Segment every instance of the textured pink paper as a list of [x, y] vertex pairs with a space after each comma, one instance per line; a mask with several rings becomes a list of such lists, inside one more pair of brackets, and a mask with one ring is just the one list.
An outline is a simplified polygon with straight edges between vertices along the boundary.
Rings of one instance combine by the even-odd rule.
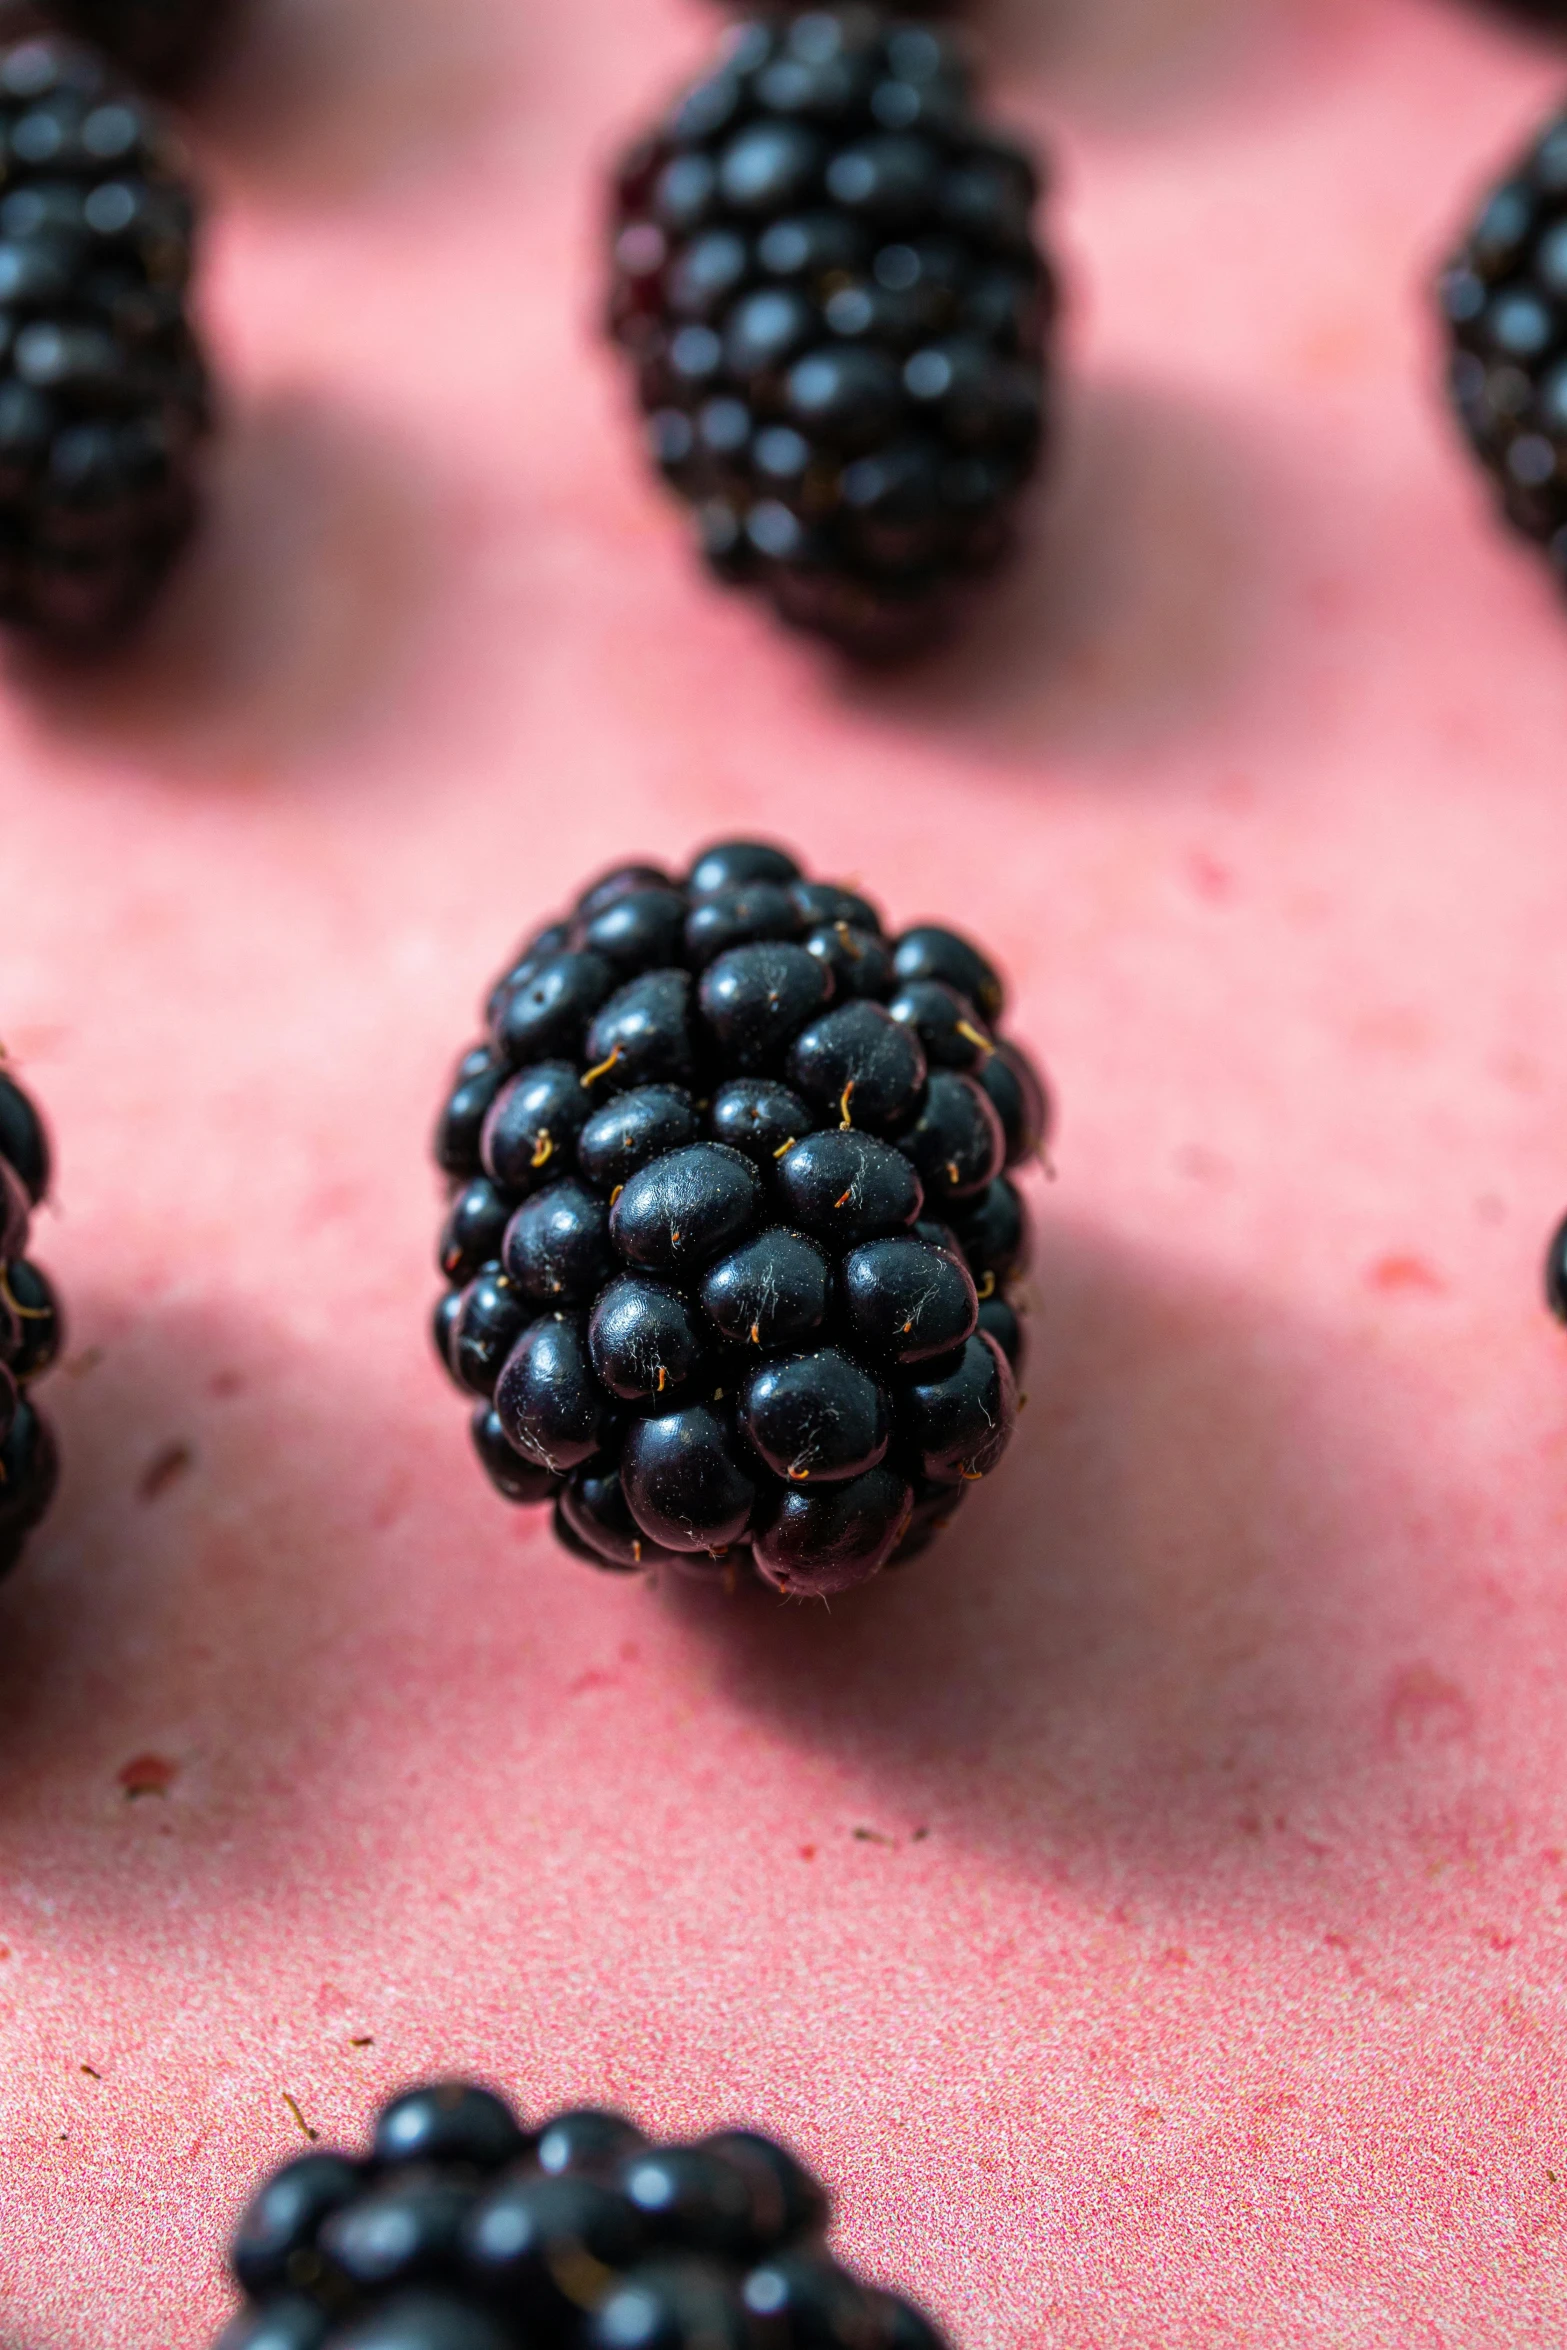
[[[792, 2138], [837, 2187], [844, 2250], [927, 2299], [970, 2350], [1541, 2350], [1566, 2326], [1567, 1344], [1537, 1302], [1540, 1252], [1567, 1194], [1567, 617], [1538, 564], [1501, 538], [1441, 411], [1423, 288], [1452, 225], [1567, 76], [1567, 51], [1443, 0], [1009, 0], [986, 23], [1004, 109], [1055, 143], [1072, 311], [1062, 461], [1023, 565], [960, 647], [910, 676], [858, 683], [697, 580], [594, 336], [598, 166], [712, 35], [706, 12], [664, 0], [256, 0], [256, 28], [197, 132], [221, 196], [206, 294], [231, 406], [214, 525], [138, 658], [94, 683], [13, 675], [0, 706], [0, 1030], [55, 1123], [62, 1172], [38, 1245], [73, 1307], [72, 1368], [48, 1389], [68, 1460], [63, 1503], [0, 1603], [0, 2329], [7, 2350], [197, 2350], [226, 2309], [219, 2246], [250, 2180], [302, 2143], [284, 2093], [325, 2138], [358, 2137], [377, 2094], [425, 2071], [476, 2067], [529, 2107], [608, 2097], [668, 2131], [744, 2117]], [[600, 864], [750, 826], [875, 889], [897, 919], [947, 913], [992, 939], [1063, 1102], [1019, 1443], [938, 1554], [829, 1612], [725, 1604], [593, 1578], [483, 1488], [425, 1337], [437, 1203], [425, 1143], [446, 1067], [511, 942]]]

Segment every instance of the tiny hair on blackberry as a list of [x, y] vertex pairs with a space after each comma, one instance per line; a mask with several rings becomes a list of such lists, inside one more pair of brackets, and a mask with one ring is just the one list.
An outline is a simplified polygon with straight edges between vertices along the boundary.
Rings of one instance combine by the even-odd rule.
[[37, 30], [51, 25], [104, 52], [138, 84], [162, 91], [181, 92], [211, 63], [239, 15], [239, 0], [0, 0], [0, 30]]
[[0, 198], [0, 622], [55, 650], [95, 652], [113, 647], [142, 619], [195, 524], [201, 457], [212, 419], [207, 372], [187, 311], [196, 223], [195, 201], [182, 148], [155, 103], [140, 95], [98, 51], [49, 32], [0, 45], [0, 128], [7, 163]]
[[460, 2080], [415, 2085], [393, 2097], [377, 2114], [368, 2148], [352, 2154], [314, 2147], [268, 2176], [239, 2220], [228, 2255], [243, 2304], [222, 2333], [216, 2350], [538, 2350], [765, 2350], [946, 2350], [942, 2335], [913, 2302], [862, 2281], [827, 2249], [828, 2195], [784, 2145], [750, 2127], [725, 2128], [690, 2142], [658, 2144], [622, 2114], [586, 2106], [525, 2122], [488, 2086]]
[[747, 19], [730, 28], [714, 64], [624, 156], [613, 185], [610, 331], [629, 362], [654, 467], [691, 511], [698, 548], [719, 580], [760, 590], [784, 620], [866, 658], [901, 657], [943, 632], [956, 617], [967, 586], [999, 565], [1013, 544], [1018, 503], [1044, 449], [1057, 284], [1031, 228], [1041, 180], [1035, 160], [976, 111], [974, 69], [951, 31], [853, 6]]
[[520, 948], [487, 997], [487, 1035], [460, 1058], [435, 1139], [449, 1198], [437, 1256], [448, 1287], [432, 1321], [437, 1355], [471, 1405], [473, 1449], [499, 1493], [518, 1504], [549, 1504], [561, 1545], [611, 1572], [667, 1567], [725, 1584], [753, 1576], [784, 1595], [825, 1598], [924, 1548], [1004, 1455], [1016, 1420], [1023, 1339], [1017, 1292], [1030, 1255], [1029, 1212], [1013, 1176], [1040, 1152], [1051, 1114], [1045, 1086], [1023, 1048], [1002, 1034], [1004, 984], [987, 955], [961, 933], [927, 922], [894, 934], [861, 890], [812, 880], [776, 845], [734, 840], [709, 848], [681, 875], [641, 861], [614, 868]]
[[1489, 477], [1497, 505], [1515, 530], [1543, 547], [1561, 585], [1567, 586], [1567, 110], [1556, 114], [1488, 195], [1440, 277], [1439, 294], [1449, 338], [1448, 385], [1453, 408], [1470, 447]]
[[53, 1286], [28, 1253], [31, 1212], [45, 1199], [51, 1179], [51, 1153], [46, 1131], [33, 1102], [9, 1068], [0, 1064], [0, 1575], [15, 1568], [29, 1534], [46, 1514], [57, 1484], [58, 1460], [54, 1437], [33, 1400], [33, 1386], [58, 1357], [64, 1334], [64, 1316]]

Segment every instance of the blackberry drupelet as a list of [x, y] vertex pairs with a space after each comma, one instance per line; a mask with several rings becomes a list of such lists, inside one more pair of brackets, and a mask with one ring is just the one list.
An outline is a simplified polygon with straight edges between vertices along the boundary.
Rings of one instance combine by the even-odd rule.
[[1518, 531], [1544, 545], [1560, 579], [1567, 584], [1567, 112], [1553, 119], [1507, 177], [1490, 192], [1463, 245], [1442, 274], [1439, 293], [1453, 344], [1448, 375], [1451, 397], [1463, 430], [1495, 485], [1503, 511]]
[[1008, 1174], [1039, 1150], [1049, 1117], [1045, 1089], [1024, 1052], [998, 1036], [1003, 987], [987, 959], [957, 933], [926, 925], [891, 938], [863, 895], [807, 881], [782, 850], [743, 841], [710, 848], [682, 880], [642, 864], [613, 871], [522, 950], [488, 997], [488, 1037], [460, 1061], [435, 1144], [452, 1196], [438, 1254], [449, 1286], [433, 1320], [436, 1351], [474, 1405], [472, 1438], [491, 1479], [509, 1500], [551, 1503], [563, 1546], [607, 1568], [630, 1571], [661, 1563], [724, 1580], [744, 1564], [780, 1592], [815, 1596], [850, 1587], [921, 1546], [1003, 1454], [1014, 1419], [1022, 1330], [1009, 1295], [1028, 1258], [1028, 1211]]
[[737, 25], [715, 66], [624, 159], [616, 182], [611, 330], [633, 366], [652, 453], [668, 484], [694, 508], [698, 542], [719, 578], [759, 586], [786, 620], [868, 655], [901, 653], [945, 625], [963, 582], [992, 568], [1010, 546], [1014, 510], [1043, 448], [1055, 281], [1031, 234], [1039, 178], [1029, 155], [999, 136], [974, 112], [972, 71], [952, 36], [853, 7]]
[[31, 1384], [54, 1362], [63, 1339], [63, 1315], [50, 1283], [26, 1255], [31, 1211], [46, 1195], [52, 1167], [44, 1128], [30, 1099], [12, 1077], [0, 1070], [0, 1575], [15, 1567], [29, 1532], [46, 1513], [57, 1483], [58, 1465], [54, 1439], [31, 1399]]
[[[137, 82], [153, 89], [182, 89], [208, 62], [236, 16], [236, 0], [19, 0], [29, 17], [52, 19], [66, 32], [106, 53]], [[0, 28], [8, 20], [0, 7]]]
[[206, 372], [185, 308], [192, 263], [194, 211], [182, 153], [160, 116], [94, 52], [57, 35], [0, 45], [0, 354], [0, 621], [60, 646], [94, 649], [121, 635], [140, 618], [194, 524], [197, 461], [210, 421]]
[[490, 2090], [456, 2081], [411, 2089], [381, 2109], [367, 2154], [310, 2151], [272, 2174], [241, 2218], [229, 2255], [245, 2304], [223, 2333], [217, 2350], [539, 2350], [820, 2350], [945, 2350], [931, 2322], [900, 2297], [861, 2283], [826, 2250], [828, 2203], [822, 2188], [782, 2146], [748, 2129], [725, 2130], [695, 2143], [657, 2146], [621, 2115], [574, 2109], [526, 2129]]

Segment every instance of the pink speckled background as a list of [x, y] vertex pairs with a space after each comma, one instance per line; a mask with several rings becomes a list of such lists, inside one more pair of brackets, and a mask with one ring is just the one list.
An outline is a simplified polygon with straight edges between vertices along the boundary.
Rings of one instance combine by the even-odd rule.
[[[215, 524], [137, 661], [91, 685], [13, 676], [0, 703], [0, 1028], [55, 1124], [62, 1173], [38, 1246], [72, 1301], [74, 1369], [49, 1387], [69, 1466], [62, 1505], [0, 1602], [0, 2339], [8, 2350], [198, 2350], [225, 2307], [218, 2246], [250, 2178], [299, 2146], [285, 2091], [325, 2136], [359, 2134], [376, 2094], [430, 2068], [478, 2067], [527, 2104], [612, 2097], [671, 2131], [742, 2115], [793, 2138], [840, 2190], [844, 2248], [928, 2299], [972, 2350], [1546, 2350], [1567, 2329], [1567, 1345], [1537, 1302], [1542, 1244], [1567, 1196], [1567, 618], [1533, 560], [1502, 541], [1439, 410], [1421, 287], [1452, 221], [1567, 75], [1567, 53], [1456, 0], [1000, 0], [986, 22], [1003, 106], [1055, 142], [1073, 313], [1063, 463], [1025, 562], [964, 645], [914, 675], [856, 683], [696, 580], [593, 337], [596, 165], [712, 32], [695, 0], [255, 0], [255, 30], [197, 131], [222, 198], [206, 292], [232, 404]], [[747, 825], [781, 833], [907, 918], [949, 912], [993, 939], [1063, 1103], [1019, 1444], [939, 1555], [849, 1602], [792, 1615], [594, 1579], [486, 1493], [425, 1339], [436, 1203], [425, 1138], [448, 1061], [508, 946], [593, 867]], [[147, 1753], [175, 1766], [167, 1793], [128, 1801], [118, 1774]], [[190, 1465], [146, 1499], [146, 1470], [175, 1444]]]

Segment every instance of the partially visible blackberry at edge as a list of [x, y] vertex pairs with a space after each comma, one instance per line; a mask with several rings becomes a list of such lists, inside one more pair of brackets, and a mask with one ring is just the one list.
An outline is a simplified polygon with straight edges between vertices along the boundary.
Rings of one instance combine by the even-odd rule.
[[1502, 510], [1517, 530], [1544, 546], [1560, 579], [1567, 585], [1567, 112], [1557, 115], [1486, 199], [1466, 237], [1440, 277], [1440, 300], [1452, 341], [1448, 381], [1452, 401], [1469, 443], [1492, 479]]
[[63, 1316], [49, 1280], [27, 1256], [31, 1211], [47, 1195], [52, 1159], [44, 1127], [30, 1098], [12, 1076], [0, 1068], [0, 1575], [15, 1567], [29, 1532], [44, 1517], [57, 1484], [58, 1464], [54, 1439], [31, 1399], [32, 1383], [54, 1363], [63, 1339]]
[[195, 205], [182, 150], [165, 120], [94, 49], [51, 33], [0, 45], [0, 587], [0, 622], [63, 649], [97, 650], [114, 642], [142, 617], [192, 528], [197, 512], [201, 447], [211, 425], [207, 371], [186, 312], [195, 230]]
[[1049, 350], [1057, 305], [1055, 279], [1032, 234], [1040, 178], [1032, 158], [975, 112], [973, 71], [956, 36], [928, 25], [854, 8], [743, 20], [729, 31], [713, 71], [686, 91], [622, 162], [615, 185], [610, 329], [631, 362], [653, 461], [693, 511], [698, 545], [719, 579], [762, 590], [785, 620], [867, 656], [899, 655], [949, 624], [966, 583], [995, 568], [1011, 547], [1017, 505], [1046, 441]]
[[239, 2223], [229, 2259], [246, 2304], [223, 2333], [217, 2350], [945, 2350], [941, 2335], [912, 2303], [861, 2282], [825, 2248], [828, 2202], [821, 2187], [784, 2147], [749, 2129], [728, 2129], [693, 2143], [658, 2146], [619, 2113], [576, 2108], [526, 2127], [493, 2091], [460, 2081], [409, 2089], [382, 2108], [366, 2155], [310, 2151], [266, 2181]]
[[460, 1063], [435, 1146], [452, 1191], [439, 1256], [450, 1287], [435, 1313], [435, 1344], [455, 1382], [474, 1397], [473, 1440], [493, 1484], [511, 1501], [551, 1504], [562, 1544], [597, 1565], [629, 1571], [663, 1562], [723, 1581], [747, 1565], [785, 1594], [845, 1589], [922, 1547], [1007, 1449], [1023, 1335], [1011, 1291], [1029, 1256], [1028, 1210], [1007, 1172], [1038, 1151], [1049, 1119], [1045, 1091], [1026, 1054], [999, 1035], [1003, 985], [985, 956], [953, 931], [925, 925], [891, 938], [861, 892], [807, 880], [783, 850], [739, 841], [707, 850], [682, 879], [643, 864], [611, 872], [526, 946], [490, 994], [487, 1035]]
[[[775, 20], [799, 15], [820, 13], [820, 0], [776, 0], [776, 5], [769, 6], [766, 0], [716, 0], [716, 4], [736, 16], [767, 17]], [[883, 6], [883, 13], [909, 19], [961, 15], [965, 10], [968, 0], [898, 0], [898, 5], [890, 10]], [[880, 5], [882, 0], [860, 0], [860, 5]]]
[[1563, 1219], [1553, 1233], [1546, 1257], [1544, 1286], [1547, 1306], [1557, 1320], [1567, 1324], [1567, 1219]]

